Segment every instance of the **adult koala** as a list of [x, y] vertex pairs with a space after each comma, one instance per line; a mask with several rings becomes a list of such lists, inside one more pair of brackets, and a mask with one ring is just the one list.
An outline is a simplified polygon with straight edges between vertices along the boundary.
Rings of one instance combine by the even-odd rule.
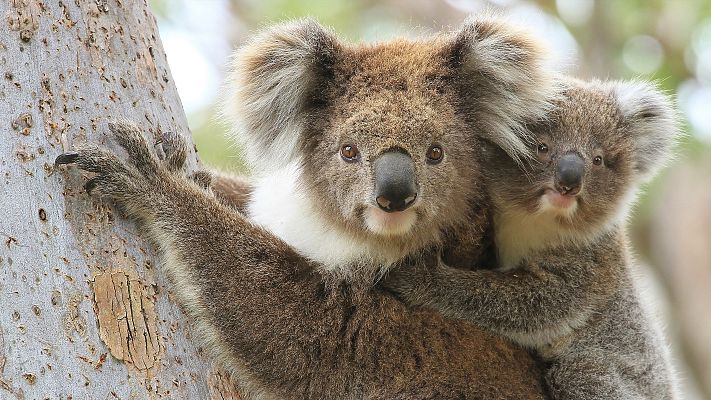
[[[476, 137], [486, 137], [514, 155], [526, 148], [518, 138], [526, 122], [541, 117], [553, 90], [536, 44], [526, 36], [494, 18], [469, 19], [457, 32], [414, 41], [402, 39], [375, 45], [344, 45], [312, 20], [276, 26], [259, 35], [235, 55], [232, 95], [226, 113], [238, 123], [248, 156], [260, 175], [250, 196], [238, 191], [250, 189], [242, 180], [217, 175], [209, 191], [180, 172], [186, 146], [178, 135], [162, 138], [167, 157], [161, 162], [150, 149], [139, 128], [123, 123], [109, 125], [119, 144], [129, 152], [126, 159], [90, 143], [57, 158], [57, 163], [77, 163], [79, 168], [96, 173], [86, 188], [112, 200], [143, 228], [165, 256], [165, 269], [177, 287], [176, 293], [212, 349], [240, 381], [245, 398], [314, 399], [355, 398], [412, 399], [542, 398], [541, 373], [528, 353], [467, 323], [446, 319], [430, 311], [409, 309], [390, 295], [375, 288], [373, 282], [397, 260], [440, 244], [445, 232], [457, 232], [482, 206]], [[248, 217], [238, 211], [247, 199]]]

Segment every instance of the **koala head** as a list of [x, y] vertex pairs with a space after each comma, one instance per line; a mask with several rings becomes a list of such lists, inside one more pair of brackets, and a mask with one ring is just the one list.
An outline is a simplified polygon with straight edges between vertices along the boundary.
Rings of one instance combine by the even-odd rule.
[[248, 161], [257, 174], [267, 174], [286, 168], [297, 171], [299, 187], [281, 187], [282, 191], [299, 190], [328, 225], [355, 235], [417, 243], [465, 215], [468, 200], [479, 187], [478, 152], [474, 137], [484, 136], [515, 157], [528, 149], [520, 137], [525, 123], [545, 114], [553, 87], [544, 69], [542, 51], [528, 36], [493, 18], [469, 19], [458, 31], [416, 40], [399, 39], [379, 44], [346, 44], [311, 19], [279, 25], [258, 35], [235, 55], [231, 82], [222, 113], [236, 126], [235, 133], [244, 146]]
[[501, 169], [492, 171], [489, 181], [495, 202], [503, 207], [516, 207], [530, 213], [552, 216], [562, 226], [578, 233], [590, 233], [627, 215], [627, 210], [641, 184], [652, 178], [672, 155], [672, 149], [679, 135], [677, 117], [671, 100], [653, 84], [645, 82], [610, 82], [567, 80], [563, 93], [548, 121], [532, 128], [535, 140], [531, 146], [532, 163], [524, 172], [513, 162], [492, 153], [489, 159]]

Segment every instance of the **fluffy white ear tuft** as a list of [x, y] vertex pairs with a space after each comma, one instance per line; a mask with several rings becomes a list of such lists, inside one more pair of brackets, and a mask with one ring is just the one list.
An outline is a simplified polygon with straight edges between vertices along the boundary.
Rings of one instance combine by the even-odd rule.
[[303, 122], [310, 105], [318, 101], [319, 91], [325, 80], [329, 78], [333, 60], [340, 46], [334, 35], [313, 20], [307, 19], [276, 25], [260, 33], [234, 54], [227, 83], [223, 93], [221, 115], [232, 127], [234, 135], [244, 147], [244, 152], [251, 167], [257, 170], [270, 170], [289, 164], [300, 152], [303, 141]]
[[613, 93], [618, 102], [618, 106], [622, 114], [622, 123], [628, 133], [634, 141], [635, 153], [635, 168], [643, 182], [654, 177], [663, 166], [672, 158], [674, 146], [681, 136], [679, 118], [673, 100], [659, 89], [657, 85], [653, 83], [640, 81], [613, 82]]
[[528, 144], [532, 138], [526, 126], [545, 119], [547, 114], [553, 107], [553, 102], [560, 96], [561, 88], [555, 71], [551, 71], [546, 50], [537, 40], [517, 27], [499, 18], [485, 15], [468, 18], [455, 36], [454, 54], [460, 53], [458, 58], [461, 65], [461, 73], [464, 80], [464, 100], [468, 102], [476, 117], [475, 124], [479, 124], [482, 135], [498, 145], [517, 161], [530, 155]]

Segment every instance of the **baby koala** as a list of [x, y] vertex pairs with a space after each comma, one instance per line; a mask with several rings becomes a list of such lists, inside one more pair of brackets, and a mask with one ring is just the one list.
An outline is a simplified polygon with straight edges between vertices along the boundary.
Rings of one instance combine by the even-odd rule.
[[473, 271], [453, 268], [439, 261], [437, 267], [428, 267], [422, 263], [399, 270], [388, 278], [386, 285], [411, 304], [435, 309], [447, 316], [468, 320], [538, 352], [547, 363], [546, 377], [551, 396], [556, 399], [675, 399], [675, 385], [661, 333], [640, 302], [624, 227], [626, 216], [640, 185], [654, 176], [671, 154], [678, 132], [676, 116], [671, 100], [650, 83], [565, 80], [563, 93], [549, 121], [531, 130], [535, 138], [533, 159], [524, 169], [493, 144], [484, 141], [486, 184], [493, 206], [493, 227], [498, 269]]

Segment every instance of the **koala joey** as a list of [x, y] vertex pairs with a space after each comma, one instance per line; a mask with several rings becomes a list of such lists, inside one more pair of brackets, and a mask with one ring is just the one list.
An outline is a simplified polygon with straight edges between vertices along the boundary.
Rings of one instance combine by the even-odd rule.
[[433, 268], [420, 264], [392, 275], [385, 283], [409, 303], [441, 311], [444, 315], [467, 320], [537, 351], [547, 362], [546, 376], [550, 392], [555, 399], [674, 399], [674, 381], [668, 362], [666, 347], [653, 319], [646, 314], [637, 293], [624, 226], [627, 210], [641, 183], [652, 177], [669, 157], [678, 132], [675, 114], [668, 98], [649, 83], [567, 80], [563, 93], [548, 122], [533, 129], [535, 140], [532, 161], [525, 170], [494, 145], [484, 142], [486, 186], [493, 205], [495, 241], [499, 270], [466, 271], [441, 264]]
[[472, 166], [480, 156], [474, 137], [485, 137], [515, 157], [527, 147], [518, 139], [525, 123], [544, 115], [554, 90], [535, 42], [506, 24], [491, 18], [471, 18], [456, 32], [415, 40], [399, 40], [373, 45], [347, 45], [310, 20], [276, 26], [259, 35], [234, 56], [233, 83], [225, 102], [225, 113], [235, 124], [257, 175], [252, 192], [245, 195], [234, 191], [249, 190], [249, 181], [201, 173], [192, 181], [181, 170], [185, 144], [174, 134], [162, 139], [168, 157], [161, 162], [148, 146], [140, 128], [119, 122], [109, 127], [128, 158], [90, 143], [58, 157], [58, 164], [76, 163], [79, 168], [97, 174], [87, 182], [87, 189], [113, 202], [138, 224], [165, 257], [165, 270], [176, 286], [176, 294], [210, 347], [240, 383], [245, 398], [314, 399], [355, 398], [390, 399], [540, 399], [543, 395], [541, 371], [528, 352], [465, 321], [445, 318], [433, 311], [410, 309], [390, 294], [373, 287], [373, 281], [397, 259], [438, 243], [441, 232], [456, 228], [479, 205], [481, 170]]

